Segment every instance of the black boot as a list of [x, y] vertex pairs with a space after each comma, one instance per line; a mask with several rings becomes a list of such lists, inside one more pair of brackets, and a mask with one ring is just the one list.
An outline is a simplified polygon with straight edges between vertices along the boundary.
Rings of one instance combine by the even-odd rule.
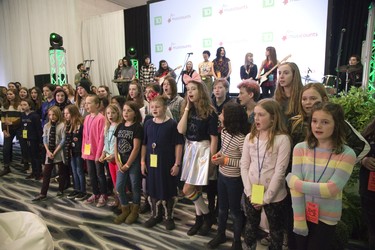
[[165, 222], [165, 226], [166, 230], [171, 230], [175, 229], [175, 227], [174, 216], [173, 218], [175, 204], [176, 204], [178, 200], [177, 197], [172, 197], [174, 198], [167, 200], [169, 201], [163, 201], [163, 205], [164, 207], [166, 220]]
[[162, 205], [160, 199], [158, 202], [156, 199], [149, 197], [149, 200], [151, 204], [151, 208], [152, 214], [150, 218], [144, 224], [145, 227], [148, 228], [154, 227], [157, 224], [163, 221], [162, 212]]
[[139, 213], [142, 214], [144, 214], [150, 211], [151, 210], [151, 206], [148, 200], [149, 196], [145, 194], [144, 196], [145, 200], [143, 204], [141, 205]]
[[187, 235], [191, 236], [197, 234], [197, 233], [202, 226], [203, 224], [203, 215], [196, 215], [195, 224], [188, 230]]
[[199, 234], [203, 236], [206, 236], [210, 231], [213, 224], [212, 217], [211, 213], [210, 213], [203, 215], [204, 219], [204, 221], [202, 226], [199, 230]]
[[214, 238], [206, 244], [205, 244], [208, 249], [214, 249], [216, 248], [221, 244], [225, 243], [227, 240], [225, 233], [220, 233], [218, 232]]
[[0, 177], [4, 176], [5, 175], [6, 175], [11, 172], [10, 167], [8, 166], [4, 166], [4, 168], [0, 173]]

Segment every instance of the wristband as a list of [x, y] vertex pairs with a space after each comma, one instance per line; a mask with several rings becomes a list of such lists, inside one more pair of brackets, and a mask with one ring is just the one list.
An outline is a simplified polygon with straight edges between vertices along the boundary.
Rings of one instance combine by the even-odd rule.
[[229, 157], [226, 156], [224, 159], [224, 165], [228, 165], [229, 161]]

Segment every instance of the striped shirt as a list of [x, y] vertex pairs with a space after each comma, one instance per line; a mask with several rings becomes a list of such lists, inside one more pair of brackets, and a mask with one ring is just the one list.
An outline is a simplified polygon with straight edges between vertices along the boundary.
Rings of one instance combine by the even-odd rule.
[[224, 128], [221, 133], [221, 153], [226, 156], [229, 157], [229, 161], [227, 165], [219, 165], [219, 172], [227, 177], [241, 177], [240, 165], [240, 161], [242, 153], [243, 146], [245, 135], [242, 134], [234, 135], [229, 134]]
[[294, 211], [294, 230], [297, 234], [306, 235], [307, 233], [306, 218], [305, 214], [306, 202], [313, 202], [319, 204], [319, 220], [330, 225], [335, 225], [340, 220], [342, 209], [342, 191], [352, 173], [356, 158], [354, 151], [349, 146], [344, 146], [344, 151], [339, 154], [333, 154], [331, 150], [320, 148], [316, 148], [314, 158], [314, 149], [309, 149], [306, 141], [296, 145], [293, 152], [292, 172], [288, 175], [286, 179], [291, 190], [293, 211]]

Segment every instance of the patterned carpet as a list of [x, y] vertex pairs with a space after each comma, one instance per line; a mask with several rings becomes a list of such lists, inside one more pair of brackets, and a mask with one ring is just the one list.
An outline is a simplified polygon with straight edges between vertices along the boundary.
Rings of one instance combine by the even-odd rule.
[[[28, 211], [38, 215], [45, 221], [54, 240], [55, 249], [62, 249], [66, 250], [75, 249], [204, 249], [204, 243], [208, 242], [216, 233], [216, 224], [213, 228], [212, 232], [207, 237], [201, 236], [187, 236], [186, 232], [194, 222], [194, 214], [195, 210], [193, 206], [179, 202], [176, 207], [175, 214], [176, 229], [172, 231], [166, 231], [164, 225], [160, 224], [151, 229], [144, 228], [142, 224], [150, 215], [141, 215], [137, 223], [130, 226], [125, 224], [117, 225], [112, 222], [115, 216], [109, 207], [98, 208], [92, 205], [86, 205], [79, 201], [56, 197], [57, 189], [57, 183], [51, 183], [47, 200], [37, 203], [32, 203], [31, 201], [35, 195], [39, 193], [41, 186], [41, 181], [29, 180], [25, 180], [26, 173], [22, 173], [22, 167], [19, 163], [20, 159], [19, 151], [16, 144], [13, 158], [12, 173], [0, 178], [0, 212], [21, 211]], [[229, 239], [226, 244], [221, 245], [219, 249], [228, 249], [232, 245]], [[231, 232], [227, 232], [227, 237], [232, 237]]]

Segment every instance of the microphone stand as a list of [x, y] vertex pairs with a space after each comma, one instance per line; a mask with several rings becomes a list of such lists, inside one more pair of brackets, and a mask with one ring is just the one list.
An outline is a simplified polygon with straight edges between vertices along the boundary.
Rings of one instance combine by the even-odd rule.
[[[182, 68], [180, 73], [176, 82], [177, 82], [179, 81], [183, 71], [185, 68], [189, 58], [190, 58], [191, 54], [192, 53], [187, 53], [187, 56]], [[181, 81], [182, 93], [186, 94], [184, 92], [184, 84], [182, 80]]]
[[342, 50], [342, 46], [343, 36], [346, 30], [344, 29], [341, 30], [341, 31], [339, 43], [337, 58], [337, 63], [336, 67], [337, 71], [337, 78], [335, 84], [336, 90], [338, 95], [339, 90], [338, 92], [338, 87], [340, 76], [338, 69], [339, 69], [341, 56]]

